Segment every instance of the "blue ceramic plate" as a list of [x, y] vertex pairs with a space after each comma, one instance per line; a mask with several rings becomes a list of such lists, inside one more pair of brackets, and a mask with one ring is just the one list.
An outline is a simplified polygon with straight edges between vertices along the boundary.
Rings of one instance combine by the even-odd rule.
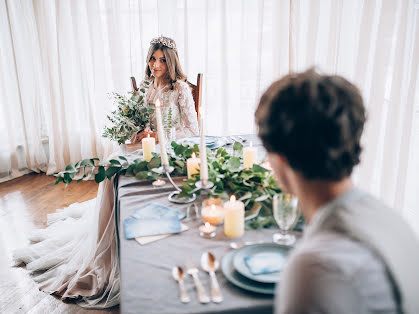
[[[211, 136], [206, 136], [206, 145], [209, 149], [213, 150], [225, 145], [227, 143], [226, 142], [225, 138], [221, 137]], [[178, 143], [183, 145], [188, 144], [193, 145], [197, 144], [198, 146], [200, 143], [200, 138], [199, 136], [195, 136], [193, 137], [189, 137], [181, 139], [177, 141]]]
[[[198, 136], [192, 136], [194, 137], [190, 137], [184, 138], [179, 140], [179, 142], [185, 142], [199, 145], [200, 143], [200, 137]], [[209, 146], [215, 144], [217, 141], [217, 137], [211, 136], [206, 136], [205, 141], [206, 141], [206, 145]]]
[[248, 291], [254, 292], [262, 294], [273, 295], [275, 291], [275, 284], [267, 283], [262, 283], [248, 279], [237, 272], [234, 268], [233, 261], [234, 257], [238, 250], [232, 250], [226, 254], [223, 258], [221, 262], [221, 269], [223, 273], [227, 280], [236, 286]]
[[[260, 244], [256, 244], [243, 247], [237, 250], [237, 252], [234, 257], [233, 264], [235, 270], [243, 276], [247, 278], [258, 282], [265, 283], [275, 283], [279, 281], [281, 276], [281, 270], [285, 264], [285, 261], [289, 252], [293, 248], [273, 243], [262, 243]], [[249, 262], [249, 259], [256, 258], [269, 255], [276, 256], [275, 260], [277, 260], [280, 265], [269, 265], [265, 260], [265, 265], [272, 268], [276, 268], [277, 271], [273, 272], [260, 274], [256, 274], [252, 273], [246, 263], [246, 258]], [[263, 260], [258, 262], [264, 263]]]

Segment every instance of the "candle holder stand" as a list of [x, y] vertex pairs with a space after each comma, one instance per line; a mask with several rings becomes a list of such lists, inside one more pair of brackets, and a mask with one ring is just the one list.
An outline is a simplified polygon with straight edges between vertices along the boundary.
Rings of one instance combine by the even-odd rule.
[[169, 181], [176, 190], [176, 191], [173, 192], [169, 194], [168, 199], [170, 202], [178, 204], [186, 204], [194, 202], [196, 199], [196, 195], [194, 192], [191, 198], [184, 197], [178, 198], [178, 194], [180, 194], [181, 190], [181, 188], [175, 183], [170, 174], [173, 170], [173, 168], [168, 165], [165, 165], [161, 167], [161, 173], [165, 173], [165, 174]]
[[167, 165], [163, 166], [162, 167], [162, 172], [165, 173], [169, 181], [176, 190], [176, 191], [173, 192], [169, 194], [168, 199], [170, 202], [178, 204], [187, 204], [191, 203], [195, 201], [197, 196], [196, 196], [195, 192], [200, 191], [200, 190], [207, 194], [209, 194], [211, 187], [212, 189], [214, 185], [213, 183], [209, 181], [205, 181], [205, 182], [201, 180], [196, 182], [195, 184], [196, 188], [192, 191], [192, 197], [189, 198], [185, 197], [180, 197], [182, 198], [177, 197], [180, 193], [182, 191], [180, 187], [175, 183], [170, 174], [173, 170], [173, 167], [171, 167]]

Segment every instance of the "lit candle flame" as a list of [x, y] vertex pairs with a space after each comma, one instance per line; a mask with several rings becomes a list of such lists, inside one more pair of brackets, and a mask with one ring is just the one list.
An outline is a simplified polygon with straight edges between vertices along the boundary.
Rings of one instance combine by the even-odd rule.
[[233, 194], [230, 198], [231, 203], [232, 202], [235, 202], [236, 200], [235, 194], [234, 196]]
[[209, 229], [211, 225], [209, 224], [211, 223], [205, 222], [205, 228], [208, 229]]
[[211, 205], [211, 210], [214, 211], [216, 210], [216, 208], [214, 204]]
[[150, 134], [148, 133], [147, 137], [150, 138]]
[[192, 153], [192, 159], [195, 159], [196, 158], [196, 154], [194, 153]]
[[160, 106], [160, 101], [158, 97], [155, 104], [155, 106], [159, 108]]

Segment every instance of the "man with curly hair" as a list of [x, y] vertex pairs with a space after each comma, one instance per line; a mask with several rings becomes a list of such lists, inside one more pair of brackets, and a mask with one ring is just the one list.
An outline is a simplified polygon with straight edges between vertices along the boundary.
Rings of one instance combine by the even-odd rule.
[[358, 88], [342, 77], [331, 75], [322, 75], [311, 69], [303, 73], [289, 75], [273, 83], [262, 96], [255, 115], [259, 130], [259, 136], [268, 152], [269, 161], [283, 190], [297, 196], [307, 225], [303, 237], [290, 255], [278, 288], [275, 304], [276, 313], [419, 313], [419, 244], [413, 232], [397, 213], [369, 194], [355, 187], [350, 177], [353, 169], [360, 161], [361, 146], [360, 141], [366, 117], [363, 101]]

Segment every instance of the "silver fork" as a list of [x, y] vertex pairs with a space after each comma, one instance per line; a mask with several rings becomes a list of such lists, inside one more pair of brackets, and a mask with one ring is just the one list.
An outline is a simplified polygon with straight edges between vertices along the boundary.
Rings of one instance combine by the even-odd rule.
[[209, 303], [210, 301], [210, 299], [206, 293], [204, 289], [198, 276], [199, 270], [195, 267], [191, 265], [188, 265], [187, 268], [187, 273], [193, 277], [194, 283], [198, 294], [198, 298], [201, 304], [202, 303]]

